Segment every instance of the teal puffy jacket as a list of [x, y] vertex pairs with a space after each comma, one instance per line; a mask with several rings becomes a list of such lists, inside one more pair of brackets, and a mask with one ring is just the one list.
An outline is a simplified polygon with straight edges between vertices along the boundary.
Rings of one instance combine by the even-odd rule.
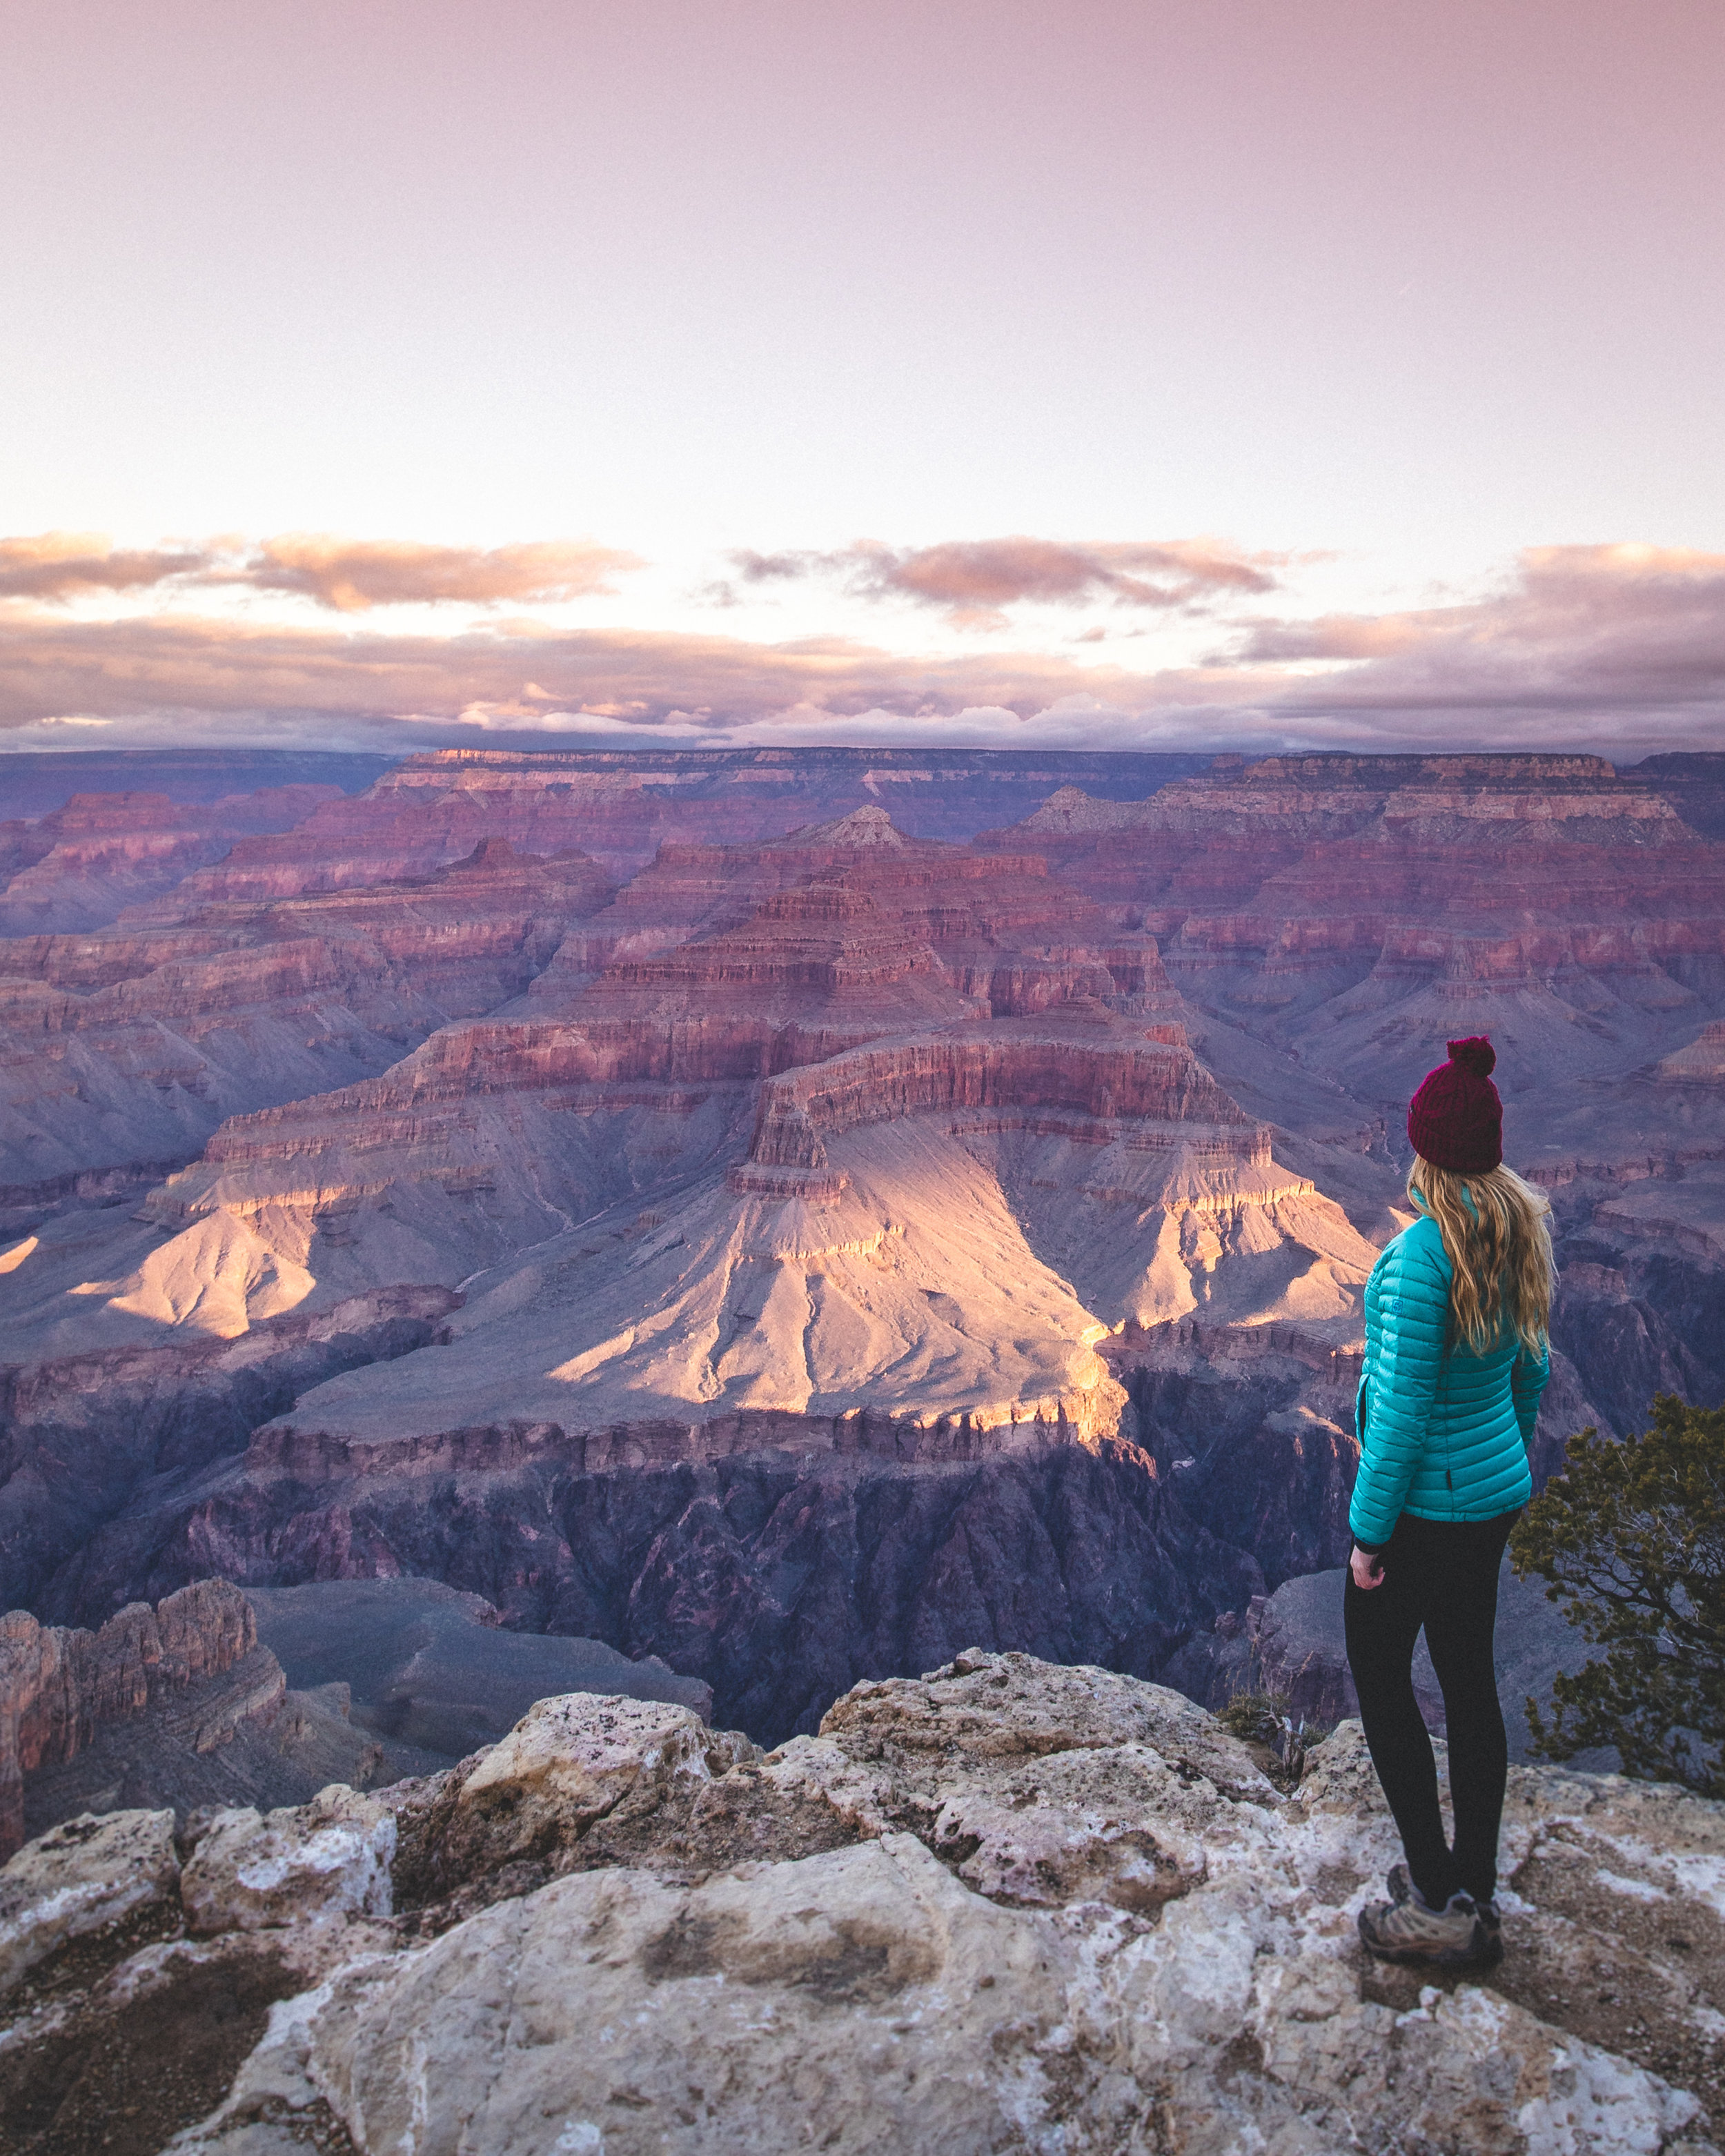
[[1348, 1515], [1353, 1536], [1369, 1550], [1387, 1543], [1403, 1511], [1439, 1522], [1477, 1521], [1498, 1517], [1526, 1503], [1532, 1492], [1527, 1450], [1549, 1371], [1549, 1353], [1531, 1354], [1512, 1338], [1481, 1355], [1448, 1342], [1450, 1267], [1435, 1220], [1424, 1215], [1386, 1245], [1373, 1269], [1366, 1290], [1366, 1355], [1356, 1408], [1362, 1454]]

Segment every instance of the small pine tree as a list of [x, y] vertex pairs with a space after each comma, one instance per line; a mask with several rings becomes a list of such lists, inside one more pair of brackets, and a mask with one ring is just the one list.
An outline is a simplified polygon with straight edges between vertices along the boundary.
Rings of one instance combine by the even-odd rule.
[[1621, 1442], [1601, 1439], [1592, 1427], [1568, 1440], [1565, 1472], [1532, 1502], [1510, 1541], [1517, 1574], [1543, 1576], [1548, 1600], [1568, 1604], [1564, 1614], [1604, 1656], [1555, 1679], [1549, 1725], [1530, 1698], [1527, 1710], [1536, 1755], [1560, 1761], [1589, 1746], [1615, 1746], [1629, 1775], [1676, 1782], [1708, 1797], [1725, 1796], [1725, 1409], [1702, 1410], [1666, 1394], [1656, 1399], [1652, 1428]]

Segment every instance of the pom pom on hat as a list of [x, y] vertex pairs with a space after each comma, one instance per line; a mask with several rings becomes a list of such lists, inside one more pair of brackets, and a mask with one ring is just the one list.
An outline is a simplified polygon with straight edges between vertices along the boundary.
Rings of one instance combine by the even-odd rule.
[[1486, 1037], [1478, 1035], [1447, 1043], [1450, 1060], [1429, 1072], [1413, 1097], [1408, 1114], [1408, 1135], [1415, 1152], [1434, 1165], [1462, 1175], [1485, 1173], [1502, 1163], [1502, 1103], [1490, 1075], [1496, 1065], [1495, 1050]]
[[1494, 1048], [1486, 1036], [1476, 1036], [1447, 1042], [1446, 1046], [1450, 1061], [1482, 1078], [1488, 1078], [1495, 1068], [1497, 1060]]

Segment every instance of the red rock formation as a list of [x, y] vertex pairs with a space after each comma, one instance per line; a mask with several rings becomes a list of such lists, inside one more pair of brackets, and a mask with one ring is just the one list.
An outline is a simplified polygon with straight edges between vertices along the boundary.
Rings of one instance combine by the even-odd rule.
[[1179, 1029], [1169, 1026], [1133, 1040], [1085, 1039], [1024, 1026], [978, 1035], [917, 1039], [853, 1050], [771, 1081], [762, 1091], [751, 1160], [767, 1165], [818, 1168], [825, 1165], [824, 1138], [865, 1124], [938, 1110], [993, 1110], [1024, 1111], [1048, 1107], [1071, 1109], [1102, 1122], [1116, 1116], [1224, 1127], [1228, 1157], [1267, 1165], [1268, 1133], [1256, 1128], [1194, 1058]]
[[[568, 940], [616, 952], [598, 975], [563, 973], [566, 1016], [485, 1020], [445, 1028], [385, 1077], [307, 1101], [233, 1118], [211, 1140], [205, 1159], [223, 1165], [312, 1152], [366, 1130], [370, 1145], [418, 1143], [439, 1105], [509, 1093], [635, 1086], [743, 1083], [828, 1057], [908, 1024], [1039, 1010], [1113, 995], [1118, 977], [1138, 996], [1162, 981], [1153, 945], [1122, 941], [1093, 907], [1049, 879], [1040, 860], [905, 841], [879, 809], [865, 809], [829, 829], [763, 847], [670, 849], [604, 913]], [[711, 933], [672, 940], [690, 916], [743, 916]], [[557, 967], [536, 983], [535, 1004], [555, 1002]], [[642, 952], [635, 924], [650, 921], [661, 946]]]
[[[576, 1474], [707, 1464], [781, 1449], [845, 1459], [872, 1458], [906, 1463], [949, 1464], [1075, 1442], [1094, 1445], [1112, 1432], [1114, 1415], [1099, 1416], [1097, 1400], [1077, 1392], [1025, 1404], [1020, 1416], [905, 1415], [861, 1407], [834, 1415], [749, 1409], [705, 1416], [699, 1422], [642, 1419], [593, 1430], [568, 1429], [550, 1422], [489, 1424], [365, 1442], [288, 1419], [259, 1431], [243, 1464], [202, 1516], [204, 1529], [219, 1533], [234, 1496], [244, 1504], [249, 1486], [280, 1475], [303, 1485], [362, 1483], [371, 1488], [396, 1476], [508, 1476], [534, 1467]], [[331, 1487], [324, 1502], [340, 1502], [344, 1492]]]
[[[1343, 879], [1340, 906], [1320, 905], [1319, 912], [1347, 911], [1346, 884], [1396, 902], [1491, 903], [1481, 880], [1555, 845], [1558, 855], [1532, 870], [1535, 879], [1552, 867], [1597, 883], [1608, 856], [1693, 848], [1697, 837], [1659, 791], [1619, 775], [1602, 758], [1564, 757], [1374, 757], [1324, 755], [1275, 758], [1176, 782], [1140, 803], [1094, 800], [1074, 787], [1061, 790], [1019, 827], [980, 836], [978, 849], [1039, 847], [1061, 877], [1112, 907], [1160, 913], [1169, 929], [1192, 913], [1246, 904], [1272, 879], [1309, 867], [1326, 892], [1331, 876]], [[1655, 876], [1693, 877], [1692, 862], [1637, 865]], [[1517, 903], [1508, 890], [1497, 904]]]
[[[1213, 1304], [1214, 1267], [1228, 1255], [1257, 1257], [1268, 1304], [1338, 1316], [1363, 1275], [1360, 1239], [1301, 1176], [1271, 1168], [1268, 1133], [1199, 1065], [1174, 1018], [1146, 1019], [1168, 995], [1153, 944], [1121, 933], [1029, 860], [907, 840], [877, 808], [773, 844], [662, 856], [658, 917], [665, 924], [667, 890], [702, 910], [705, 932], [651, 951], [617, 946], [603, 970], [572, 983], [562, 1015], [511, 1014], [446, 1028], [382, 1078], [228, 1121], [197, 1165], [151, 1196], [143, 1214], [173, 1236], [111, 1293], [115, 1312], [240, 1327], [290, 1275], [295, 1293], [324, 1299], [367, 1277], [477, 1281], [531, 1249], [552, 1250], [556, 1281], [504, 1292], [501, 1308], [542, 1310], [574, 1293], [562, 1276], [598, 1254], [564, 1323], [464, 1341], [412, 1407], [362, 1406], [368, 1442], [522, 1419], [581, 1433], [691, 1411], [680, 1432], [741, 1409], [831, 1415], [875, 1395], [903, 1413], [1022, 1419], [1048, 1399], [1076, 1426], [1102, 1426], [1119, 1408], [1087, 1345], [1121, 1315]], [[661, 1235], [642, 1201], [663, 1190], [694, 1210]], [[1111, 1267], [1069, 1245], [1073, 1233], [1119, 1240]], [[843, 1212], [803, 1229], [774, 1211], [787, 1203]], [[664, 1322], [649, 1332], [634, 1322], [644, 1294]], [[578, 1421], [565, 1403], [602, 1365]], [[869, 1150], [872, 1126], [917, 1127]], [[588, 1250], [579, 1231], [616, 1208]], [[740, 920], [727, 883], [754, 901]], [[967, 1222], [955, 1243], [942, 1209]]]
[[[336, 1301], [330, 1306], [254, 1319], [239, 1338], [187, 1328], [136, 1326], [145, 1339], [0, 1365], [0, 1568], [10, 1594], [51, 1612], [54, 1577], [136, 1493], [158, 1476], [183, 1474], [243, 1450], [249, 1432], [312, 1385], [358, 1364], [400, 1355], [439, 1339], [462, 1298], [444, 1286], [391, 1286]], [[15, 1354], [21, 1345], [16, 1330], [8, 1342]]]
[[328, 805], [300, 832], [239, 845], [221, 867], [193, 880], [193, 896], [277, 896], [417, 875], [464, 854], [486, 835], [504, 836], [521, 850], [545, 853], [579, 846], [619, 878], [632, 876], [666, 845], [748, 844], [815, 825], [862, 806], [884, 806], [920, 836], [957, 840], [1029, 809], [1065, 780], [1080, 773], [1095, 788], [1143, 792], [1205, 759], [1183, 756], [944, 751], [934, 762], [914, 752], [887, 750], [676, 750], [658, 756], [635, 752], [467, 749], [428, 752], [406, 759], [362, 798]]
[[[68, 1763], [87, 1745], [99, 1726], [136, 1717], [157, 1700], [232, 1668], [257, 1646], [255, 1617], [244, 1594], [224, 1579], [196, 1581], [163, 1599], [155, 1609], [139, 1602], [123, 1609], [95, 1631], [43, 1626], [26, 1610], [14, 1610], [0, 1618], [0, 1861], [21, 1845], [24, 1831], [23, 1777], [42, 1765]], [[279, 1666], [273, 1691], [278, 1697], [283, 1686]]]
[[[1561, 1122], [1597, 1113], [1575, 1086], [1626, 1080], [1633, 1070], [1694, 1040], [1725, 963], [1725, 847], [1702, 838], [1672, 807], [1681, 790], [1586, 757], [1279, 757], [1178, 782], [1138, 804], [1091, 800], [1072, 788], [1056, 795], [1023, 825], [977, 842], [1014, 851], [1037, 842], [1058, 876], [1158, 941], [1168, 978], [1187, 998], [1390, 1115], [1447, 1036], [1490, 1031], [1514, 1093], [1524, 1098], [1523, 1148]], [[1243, 1083], [1254, 1064], [1224, 1034], [1204, 1043], [1226, 1084]]]
[[594, 815], [576, 813], [559, 790], [541, 785], [506, 791], [468, 789], [399, 796], [383, 789], [330, 802], [291, 832], [242, 841], [218, 865], [189, 875], [151, 911], [167, 918], [209, 903], [279, 900], [424, 878], [493, 841], [524, 853], [549, 856], [581, 851], [581, 839], [593, 837]]
[[1717, 751], [1652, 756], [1624, 772], [1623, 776], [1660, 793], [1691, 828], [1709, 839], [1725, 839], [1725, 754]]
[[0, 933], [26, 933], [33, 929], [67, 930], [93, 927], [113, 919], [121, 909], [169, 888], [200, 865], [218, 860], [247, 834], [283, 831], [307, 817], [339, 791], [327, 785], [294, 785], [226, 797], [211, 804], [187, 804], [154, 793], [91, 793], [74, 794], [64, 806], [33, 824], [0, 826]]
[[9, 1144], [0, 1143], [0, 1183], [23, 1191], [54, 1177], [191, 1155], [226, 1112], [297, 1096], [383, 1066], [448, 1019], [488, 1009], [519, 994], [553, 953], [567, 927], [603, 907], [612, 891], [604, 874], [586, 856], [521, 857], [504, 840], [486, 839], [462, 860], [418, 881], [273, 901], [227, 901], [186, 909], [181, 921], [0, 942], [0, 1014], [12, 1047], [0, 1075], [0, 1098], [14, 1119]]
[[105, 1537], [100, 1557], [116, 1568], [131, 1563], [124, 1537], [147, 1537], [162, 1568], [204, 1568], [216, 1552], [239, 1578], [278, 1583], [373, 1577], [399, 1568], [486, 1593], [514, 1627], [600, 1637], [712, 1684], [715, 1716], [777, 1742], [817, 1718], [834, 1694], [864, 1674], [912, 1669], [963, 1638], [1088, 1649], [1150, 1674], [1186, 1634], [1262, 1585], [1250, 1559], [1197, 1530], [1142, 1449], [1106, 1435], [1085, 1442], [1051, 1417], [1039, 1429], [925, 1428], [864, 1414], [829, 1423], [791, 1416], [589, 1435], [582, 1447], [559, 1448], [548, 1430], [451, 1433], [456, 1476], [436, 1460], [376, 1462], [307, 1435], [292, 1440], [292, 1468], [235, 1469], [192, 1508], [183, 1499]]
[[[440, 1280], [469, 1296], [443, 1344], [372, 1368], [357, 1354], [321, 1390], [259, 1410], [243, 1463], [200, 1454], [196, 1492], [141, 1480], [44, 1574], [44, 1610], [90, 1615], [218, 1565], [273, 1579], [483, 1564], [514, 1616], [544, 1623], [600, 1547], [626, 1480], [701, 1476], [717, 1514], [749, 1454], [993, 1471], [1037, 1409], [1087, 1459], [1134, 1386], [1169, 1440], [1203, 1425], [1218, 1440], [1178, 1486], [1188, 1513], [1271, 1573], [1331, 1563], [1345, 1517], [1354, 1296], [1397, 1199], [1395, 1103], [1454, 1031], [1493, 1029], [1517, 1129], [1548, 1127], [1556, 1159], [1597, 1160], [1558, 1113], [1621, 1118], [1625, 1149], [1669, 1161], [1712, 1142], [1712, 1084], [1651, 1082], [1661, 1055], [1709, 1065], [1720, 961], [1720, 860], [1661, 789], [1588, 758], [1270, 759], [1125, 804], [1060, 793], [1026, 826], [972, 848], [910, 839], [875, 806], [786, 834], [786, 800], [734, 762], [521, 757], [420, 759], [378, 790], [201, 879], [331, 879], [290, 897], [174, 896], [97, 938], [33, 938], [15, 947], [18, 1030], [33, 1055], [62, 1045], [70, 1102], [98, 1008], [114, 1041], [153, 1014], [152, 1090], [187, 1094], [221, 1018], [198, 995], [291, 1020], [247, 1051], [267, 1062], [341, 1010], [398, 1041], [342, 1083], [254, 1098], [123, 1229], [45, 1228], [0, 1292], [53, 1261], [66, 1286], [29, 1307], [44, 1327], [228, 1326], [236, 1359], [291, 1294], [319, 1313], [361, 1283]], [[1709, 1225], [1701, 1175], [1686, 1169], [1617, 1222], [1602, 1196], [1584, 1227], [1610, 1250], [1575, 1259], [1576, 1324], [1621, 1342], [1635, 1380], [1690, 1367], [1655, 1321], [1661, 1293], [1717, 1332]], [[593, 837], [660, 852], [612, 901], [563, 915], [536, 894], [559, 865], [513, 859], [504, 844]], [[677, 1577], [644, 1497], [628, 1596], [644, 1582], [747, 1659], [728, 1585]], [[487, 834], [478, 864], [408, 885], [367, 880]], [[798, 1567], [803, 1493], [760, 1543], [759, 1580]], [[1636, 1335], [1599, 1315], [1634, 1241]], [[414, 994], [434, 982], [449, 1019], [416, 1048]], [[702, 1516], [675, 1545], [696, 1565], [726, 1542]], [[979, 1553], [971, 1600], [1000, 1591], [999, 1558]], [[1154, 1316], [1196, 1312], [1178, 1339]]]
[[1095, 910], [1050, 881], [1038, 855], [978, 856], [968, 850], [905, 838], [880, 808], [868, 806], [845, 818], [758, 845], [668, 844], [583, 934], [572, 936], [533, 991], [536, 1001], [586, 991], [586, 975], [602, 972], [613, 988], [769, 985], [819, 990], [845, 978], [857, 985], [868, 965], [894, 967], [889, 944], [906, 946], [904, 971], [928, 970], [910, 952], [933, 947], [950, 970], [970, 962], [959, 993], [978, 993], [974, 971], [1003, 947], [1021, 949], [1039, 937], [1081, 947], [1081, 957], [1094, 965], [1091, 944], [1110, 932]]
[[1665, 1058], [1658, 1066], [1658, 1075], [1665, 1079], [1712, 1085], [1725, 1080], [1725, 1020], [1713, 1020], [1704, 1025], [1693, 1042]]

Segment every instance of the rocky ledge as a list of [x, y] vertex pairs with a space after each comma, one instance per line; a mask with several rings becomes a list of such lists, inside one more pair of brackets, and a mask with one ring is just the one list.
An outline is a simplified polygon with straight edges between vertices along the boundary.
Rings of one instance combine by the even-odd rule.
[[1703, 2156], [1719, 2091], [1725, 1807], [1615, 1778], [1513, 1769], [1506, 1824], [1507, 1958], [1489, 1979], [1430, 1983], [1363, 1958], [1353, 1922], [1395, 1849], [1356, 1723], [1343, 1723], [1292, 1781], [1178, 1694], [1107, 1671], [975, 1652], [923, 1678], [861, 1684], [834, 1705], [819, 1730], [767, 1754], [679, 1706], [578, 1695], [540, 1702], [502, 1742], [442, 1774], [367, 1796], [335, 1787], [297, 1810], [206, 1814], [175, 1837], [172, 1814], [132, 1812], [68, 1822], [20, 1851], [0, 1875], [0, 2110], [16, 2150], [271, 2156], [305, 2150], [531, 2156], [729, 2150], [1140, 2152], [1502, 2152], [1502, 2156]]

